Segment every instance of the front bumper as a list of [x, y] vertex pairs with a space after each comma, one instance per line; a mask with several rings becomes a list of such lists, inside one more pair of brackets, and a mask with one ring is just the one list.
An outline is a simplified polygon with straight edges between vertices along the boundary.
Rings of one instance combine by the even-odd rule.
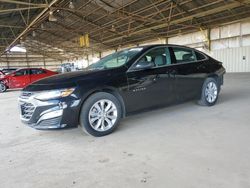
[[73, 127], [78, 125], [78, 119], [80, 99], [71, 96], [55, 100], [41, 101], [35, 98], [33, 93], [27, 95], [28, 92], [23, 92], [19, 99], [19, 103], [20, 115], [21, 121], [31, 127], [38, 129], [55, 129], [67, 127]]

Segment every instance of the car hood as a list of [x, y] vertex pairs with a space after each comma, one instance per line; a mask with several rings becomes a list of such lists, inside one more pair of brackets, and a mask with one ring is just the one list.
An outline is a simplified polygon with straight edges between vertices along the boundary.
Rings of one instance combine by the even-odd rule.
[[32, 83], [25, 88], [24, 87], [24, 91], [36, 91], [47, 90], [65, 88], [72, 87], [76, 86], [78, 81], [82, 80], [86, 80], [106, 77], [110, 75], [111, 75], [111, 70], [86, 70], [84, 71], [79, 71], [67, 73], [60, 74], [51, 76]]
[[65, 83], [74, 82], [81, 79], [84, 79], [95, 74], [101, 71], [75, 71], [77, 72], [72, 72], [59, 74], [44, 78], [40, 80], [33, 83], [33, 85], [49, 85], [54, 84]]

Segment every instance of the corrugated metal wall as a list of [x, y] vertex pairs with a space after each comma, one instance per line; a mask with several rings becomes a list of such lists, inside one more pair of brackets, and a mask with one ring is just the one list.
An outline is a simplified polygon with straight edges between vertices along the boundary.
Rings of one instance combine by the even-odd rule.
[[44, 68], [52, 70], [57, 70], [60, 66], [62, 62], [51, 58], [40, 55], [36, 55], [28, 53], [22, 53], [12, 52], [14, 53], [9, 53], [4, 55], [0, 57], [0, 68], [10, 68], [8, 67], [15, 68], [23, 68], [27, 67], [40, 68]]
[[[68, 60], [62, 62], [57, 60], [46, 57], [39, 55], [25, 54], [21, 54], [15, 53], [0, 57], [0, 67], [45, 67], [49, 69], [55, 70], [63, 63], [73, 63], [78, 65], [78, 67], [84, 67], [97, 61], [101, 57], [111, 54], [117, 50], [121, 50], [125, 48], [134, 47], [139, 45], [156, 44], [163, 44], [168, 43], [184, 45], [199, 49], [200, 50], [223, 62], [228, 72], [250, 72], [250, 20], [225, 25], [209, 30], [204, 30], [187, 34], [182, 35], [181, 32], [178, 36], [167, 38], [169, 39], [163, 38], [154, 39], [151, 41], [147, 41], [132, 45], [119, 47], [118, 49], [109, 50], [94, 54], [86, 56], [85, 58]], [[208, 44], [208, 36], [210, 36], [211, 46], [209, 51]]]
[[[240, 22], [228, 24], [210, 30], [204, 30], [187, 34], [182, 35], [181, 33], [177, 36], [166, 39], [155, 39], [152, 41], [148, 41], [135, 45], [159, 44], [163, 44], [167, 42], [170, 44], [175, 44], [184, 45], [195, 48], [204, 52], [218, 60], [222, 61], [224, 65], [228, 72], [250, 72], [250, 20], [246, 20]], [[211, 46], [210, 51], [207, 46], [208, 44], [208, 36], [210, 36]], [[107, 51], [102, 53], [102, 57], [109, 54], [115, 51]], [[126, 47], [131, 47], [130, 45]]]
[[212, 53], [212, 56], [216, 59], [223, 62], [224, 67], [225, 67], [227, 72], [250, 72], [250, 47], [239, 47], [237, 48], [230, 48], [218, 50], [214, 50]]

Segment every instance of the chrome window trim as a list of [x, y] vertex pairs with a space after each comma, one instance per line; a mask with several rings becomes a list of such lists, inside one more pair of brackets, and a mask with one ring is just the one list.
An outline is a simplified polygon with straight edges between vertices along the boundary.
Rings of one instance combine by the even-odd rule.
[[[167, 46], [157, 46], [149, 49], [138, 57], [136, 61], [131, 65], [127, 71], [127, 72], [131, 72], [144, 70], [146, 69], [132, 69], [133, 66], [146, 54], [150, 51], [155, 50], [153, 49], [164, 48], [170, 48]], [[154, 67], [150, 69], [160, 68], [172, 65], [174, 64], [169, 64], [171, 65], [167, 65], [155, 67]]]
[[[177, 65], [182, 65], [186, 64], [202, 62], [206, 60], [208, 60], [208, 56], [202, 52], [198, 51], [198, 50], [187, 47], [177, 46], [158, 46], [154, 47], [148, 50], [138, 57], [138, 59], [131, 65], [127, 71], [127, 73], [132, 72], [136, 72], [146, 70], [152, 70], [157, 68], [161, 68]], [[192, 53], [197, 52], [201, 54], [205, 57], [205, 59], [193, 61], [180, 63], [173, 63], [172, 65], [172, 61], [170, 65], [166, 65], [158, 67], [154, 67], [149, 69], [132, 69], [132, 68], [145, 54], [154, 49], [161, 48], [175, 48], [173, 47], [188, 49], [193, 51], [194, 52]]]

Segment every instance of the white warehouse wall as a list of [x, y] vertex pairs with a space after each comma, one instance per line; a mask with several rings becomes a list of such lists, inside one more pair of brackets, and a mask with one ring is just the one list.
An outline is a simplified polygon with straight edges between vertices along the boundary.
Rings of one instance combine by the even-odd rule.
[[246, 22], [240, 22], [219, 27], [211, 30], [211, 54], [214, 58], [219, 60], [222, 61], [228, 73], [229, 72], [250, 72], [250, 21]]
[[218, 50], [214, 50], [212, 53], [212, 56], [216, 59], [222, 62], [223, 62], [223, 66], [225, 67], [227, 72], [250, 72], [250, 46], [246, 47], [227, 48]]
[[[203, 30], [187, 34], [181, 34], [181, 33], [174, 37], [167, 38], [160, 38], [149, 41], [147, 41], [137, 44], [127, 46], [123, 46], [117, 49], [118, 51], [124, 49], [131, 47], [134, 47], [142, 45], [159, 44], [164, 44], [167, 42], [170, 44], [184, 45], [195, 48], [202, 51], [223, 62], [227, 72], [250, 72], [250, 21], [243, 21], [234, 23], [221, 26], [210, 30], [210, 51], [208, 48], [208, 39], [209, 35], [208, 30]], [[98, 54], [93, 54], [88, 56], [88, 64], [91, 64], [95, 62], [100, 58]], [[116, 51], [114, 48], [113, 50], [101, 51], [101, 57], [104, 57]]]

